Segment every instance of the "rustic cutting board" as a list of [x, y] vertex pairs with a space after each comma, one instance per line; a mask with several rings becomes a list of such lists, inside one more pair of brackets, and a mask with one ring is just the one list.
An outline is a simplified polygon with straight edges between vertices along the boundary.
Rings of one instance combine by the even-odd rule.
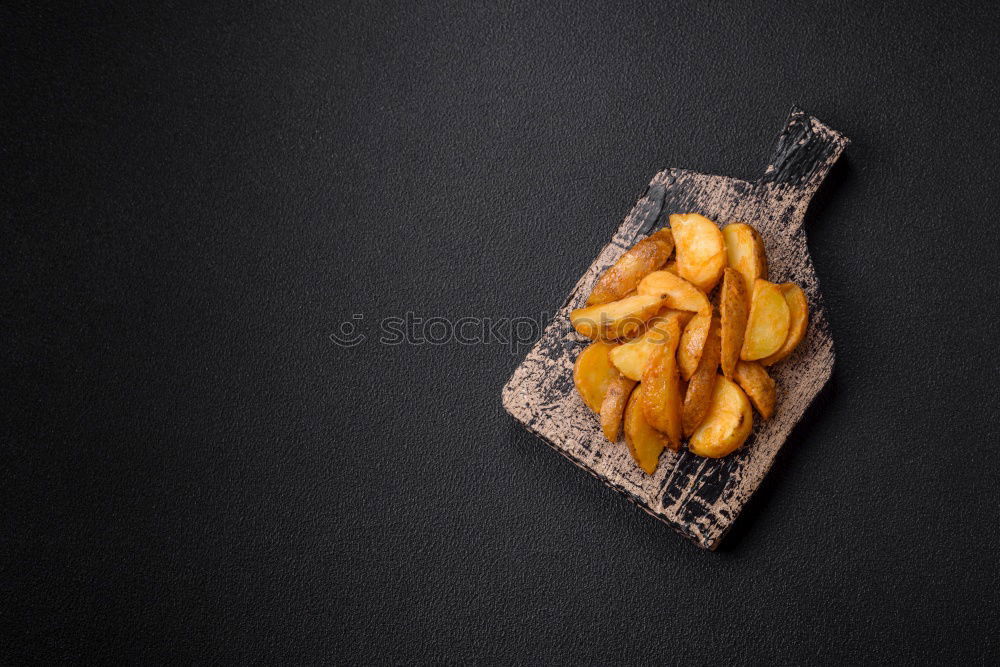
[[[755, 182], [670, 168], [656, 174], [643, 195], [575, 287], [541, 337], [503, 389], [502, 398], [506, 411], [564, 456], [704, 548], [715, 549], [762, 480], [791, 430], [831, 376], [834, 360], [833, 345], [802, 223], [808, 204], [827, 173], [848, 144], [848, 138], [794, 107], [763, 176]], [[575, 390], [572, 376], [575, 359], [589, 341], [575, 332], [569, 323], [568, 312], [583, 305], [597, 278], [637, 241], [666, 224], [670, 213], [699, 212], [721, 225], [737, 221], [750, 222], [762, 234], [769, 260], [770, 281], [794, 281], [804, 289], [810, 304], [810, 323], [805, 339], [791, 356], [770, 369], [778, 387], [777, 411], [769, 422], [756, 415], [754, 431], [742, 448], [733, 454], [717, 461], [666, 449], [653, 476], [646, 475], [634, 464], [623, 441], [611, 444], [603, 437], [596, 415], [587, 408]]]

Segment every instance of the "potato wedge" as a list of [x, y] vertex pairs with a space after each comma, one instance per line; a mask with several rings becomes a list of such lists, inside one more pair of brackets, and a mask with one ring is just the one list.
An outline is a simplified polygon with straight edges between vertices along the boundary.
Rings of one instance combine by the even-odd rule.
[[657, 314], [664, 304], [660, 297], [651, 295], [636, 295], [612, 302], [574, 310], [570, 314], [570, 321], [575, 330], [588, 338], [610, 340], [632, 337], [641, 332], [647, 321]]
[[790, 311], [790, 323], [787, 337], [781, 347], [774, 353], [760, 360], [761, 365], [769, 366], [788, 357], [803, 339], [807, 330], [809, 316], [807, 299], [803, 291], [794, 283], [789, 282], [779, 285]]
[[579, 355], [574, 366], [574, 383], [585, 404], [595, 412], [600, 412], [603, 401], [610, 383], [620, 375], [619, 371], [610, 363], [609, 352], [615, 345], [601, 341], [597, 341], [587, 346]]
[[674, 243], [671, 230], [662, 229], [638, 242], [623, 254], [597, 281], [587, 301], [587, 305], [594, 305], [612, 302], [624, 298], [628, 292], [634, 289], [644, 276], [661, 267], [673, 253]]
[[609, 354], [610, 362], [626, 377], [639, 382], [642, 378], [642, 374], [656, 348], [665, 345], [675, 350], [679, 343], [681, 332], [681, 323], [684, 317], [681, 311], [670, 311], [663, 315], [657, 316], [643, 334], [623, 344], [614, 347]]
[[644, 400], [643, 396], [644, 388], [641, 383], [633, 391], [626, 406], [623, 425], [626, 444], [632, 457], [643, 471], [650, 475], [655, 472], [660, 454], [670, 444], [667, 436], [653, 428], [645, 419], [643, 404]]
[[699, 214], [689, 213], [687, 214], [671, 214], [669, 218], [676, 250], [678, 274], [706, 293], [710, 292], [718, 282], [728, 261], [725, 243], [721, 230], [713, 221]]
[[692, 284], [673, 273], [661, 270], [653, 272], [644, 277], [637, 287], [637, 295], [654, 295], [662, 298], [664, 306], [674, 309], [697, 312], [701, 312], [712, 308], [705, 294]]
[[718, 318], [712, 318], [710, 329], [697, 369], [692, 376], [686, 389], [682, 411], [682, 423], [684, 436], [689, 437], [702, 422], [708, 413], [711, 406], [712, 397], [721, 355], [721, 346], [720, 335], [721, 323]]
[[734, 379], [744, 391], [753, 405], [765, 420], [769, 419], [773, 416], [776, 400], [776, 384], [761, 364], [754, 361], [739, 361], [735, 370]]
[[757, 279], [755, 283], [747, 325], [740, 357], [743, 361], [751, 361], [770, 356], [781, 348], [788, 334], [790, 321], [790, 309], [780, 287], [763, 279]]
[[675, 354], [675, 349], [668, 344], [656, 347], [642, 375], [643, 399], [643, 408], [646, 421], [653, 427], [666, 435], [671, 449], [678, 450], [681, 444], [682, 424], [682, 395], [680, 391], [679, 376]]
[[767, 280], [768, 276], [768, 266], [766, 254], [762, 238], [755, 228], [745, 223], [732, 223], [725, 226], [722, 230], [727, 252], [728, 265], [738, 271], [744, 279], [748, 307], [754, 283], [758, 278]]
[[739, 360], [748, 319], [750, 301], [746, 290], [743, 276], [734, 268], [728, 267], [724, 271], [723, 282], [720, 297], [721, 331], [721, 365], [723, 373], [727, 378], [732, 378], [736, 365]]
[[693, 454], [713, 458], [722, 458], [740, 447], [751, 433], [753, 424], [753, 415], [750, 402], [747, 397], [737, 384], [721, 375], [717, 375], [710, 408], [708, 414], [689, 439], [688, 448]]
[[689, 381], [697, 368], [707, 339], [712, 319], [712, 311], [708, 310], [699, 313], [693, 317], [685, 328], [681, 337], [677, 357], [681, 375], [685, 381]]
[[620, 374], [609, 383], [599, 412], [602, 430], [606, 438], [611, 442], [617, 442], [621, 429], [625, 409], [630, 395], [637, 382]]
[[663, 266], [662, 270], [677, 274], [677, 263], [675, 259], [674, 260], [670, 260]]

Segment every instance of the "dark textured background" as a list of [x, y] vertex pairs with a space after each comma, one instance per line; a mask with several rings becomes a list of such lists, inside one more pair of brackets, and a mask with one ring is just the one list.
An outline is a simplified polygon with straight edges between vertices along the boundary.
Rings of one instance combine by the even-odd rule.
[[[692, 663], [995, 660], [1000, 656], [1000, 435], [997, 410], [998, 104], [1000, 10], [995, 3], [813, 4], [801, 11], [774, 3], [559, 4], [405, 3], [211, 4], [92, 9], [0, 8], [3, 383], [0, 472], [0, 657], [344, 661], [659, 661]], [[754, 179], [794, 102], [855, 141], [815, 201], [806, 222], [837, 346], [835, 378], [786, 446], [772, 472], [719, 553], [703, 553], [563, 460], [502, 413], [498, 391], [522, 356], [501, 345], [337, 348], [327, 337], [356, 312], [369, 332], [387, 314], [519, 316], [553, 311], [658, 169], [668, 165]]]

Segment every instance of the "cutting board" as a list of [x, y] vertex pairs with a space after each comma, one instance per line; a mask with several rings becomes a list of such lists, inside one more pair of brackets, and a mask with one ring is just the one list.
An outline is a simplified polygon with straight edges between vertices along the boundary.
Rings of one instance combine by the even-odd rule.
[[[802, 221], [813, 195], [850, 140], [800, 109], [793, 108], [762, 177], [754, 182], [672, 168], [657, 172], [642, 196], [574, 288], [540, 338], [502, 390], [503, 406], [512, 416], [566, 458], [705, 549], [715, 549], [763, 479], [794, 426], [829, 379], [834, 365], [834, 348]], [[653, 475], [642, 472], [631, 459], [623, 440], [613, 444], [603, 437], [596, 415], [583, 403], [573, 384], [573, 365], [579, 353], [590, 341], [575, 332], [569, 321], [569, 311], [583, 306], [597, 278], [634, 243], [667, 224], [669, 213], [700, 213], [722, 225], [737, 221], [750, 223], [763, 235], [772, 282], [794, 281], [802, 287], [809, 301], [810, 323], [804, 340], [790, 357], [769, 369], [779, 388], [774, 418], [765, 422], [756, 413], [754, 431], [740, 450], [722, 459], [706, 459], [687, 452], [665, 450]]]

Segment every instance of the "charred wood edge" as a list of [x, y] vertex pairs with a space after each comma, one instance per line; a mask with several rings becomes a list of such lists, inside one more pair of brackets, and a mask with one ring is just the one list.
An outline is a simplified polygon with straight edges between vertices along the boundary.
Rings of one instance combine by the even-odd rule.
[[[748, 189], [757, 191], [755, 195], [763, 197], [767, 191], [788, 189], [797, 191], [788, 194], [796, 199], [803, 199], [808, 203], [830, 169], [850, 142], [847, 138], [797, 107], [793, 107], [784, 128], [778, 136], [776, 146], [763, 177]], [[759, 486], [760, 479], [715, 536], [710, 537], [692, 529], [685, 523], [675, 521], [649, 507], [645, 501], [589, 466], [549, 439], [530, 423], [521, 422], [527, 429], [560, 454], [642, 509], [648, 514], [670, 526], [677, 532], [704, 548], [714, 550], [722, 540], [746, 503]], [[639, 201], [642, 208], [629, 214], [612, 239], [613, 244], [624, 249], [660, 226], [667, 186], [655, 178], [645, 190]], [[585, 286], [582, 279], [564, 300], [561, 309], [565, 309]], [[642, 221], [629, 233], [626, 229], [629, 217], [638, 218]], [[684, 170], [668, 169], [660, 173], [673, 174]], [[817, 289], [816, 297], [822, 310], [821, 296]], [[506, 392], [514, 375], [504, 386]], [[801, 215], [796, 223], [801, 224]]]
[[[662, 208], [665, 199], [666, 189], [664, 185], [657, 183], [651, 183], [640, 197], [639, 204], [642, 208], [638, 214], [643, 220], [634, 233], [625, 233], [624, 224], [619, 226], [619, 230], [612, 239], [613, 243], [627, 250], [638, 240], [649, 235], [657, 225], [663, 213]], [[574, 289], [563, 305], [567, 305], [575, 293]]]
[[784, 128], [778, 135], [775, 148], [759, 184], [764, 185], [787, 185], [813, 192], [819, 186], [840, 155], [850, 142], [848, 138], [793, 105]]

